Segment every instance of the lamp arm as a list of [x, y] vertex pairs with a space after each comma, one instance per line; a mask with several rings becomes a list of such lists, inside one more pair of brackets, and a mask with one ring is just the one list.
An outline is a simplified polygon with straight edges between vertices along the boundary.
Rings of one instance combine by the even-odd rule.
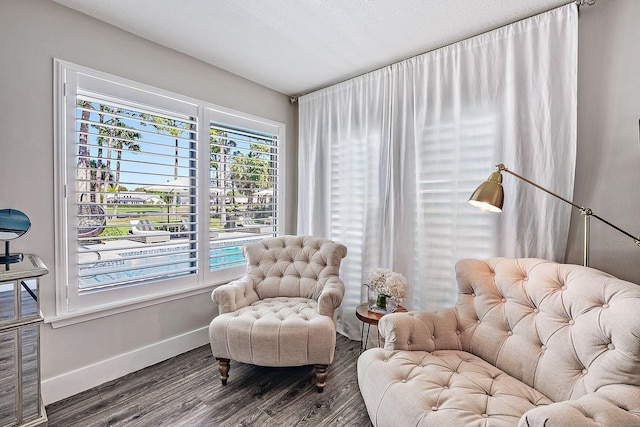
[[637, 237], [624, 230], [608, 221], [603, 218], [592, 212], [590, 212], [590, 215], [595, 218], [615, 229], [625, 235], [633, 239], [636, 244], [636, 245], [640, 246], [640, 237]]
[[512, 175], [547, 193], [567, 203], [580, 210], [582, 214], [588, 217], [590, 216], [595, 218], [634, 240], [636, 245], [640, 246], [640, 237], [635, 236], [608, 221], [594, 213], [591, 209], [581, 206], [537, 184], [505, 167], [504, 164], [499, 164], [495, 167], [500, 171], [503, 171]]
[[512, 175], [545, 192], [569, 204], [578, 209], [584, 213], [591, 210], [578, 205], [571, 201], [541, 186], [518, 174], [510, 170], [503, 165], [505, 164], [499, 164], [495, 167], [500, 171], [503, 171]]

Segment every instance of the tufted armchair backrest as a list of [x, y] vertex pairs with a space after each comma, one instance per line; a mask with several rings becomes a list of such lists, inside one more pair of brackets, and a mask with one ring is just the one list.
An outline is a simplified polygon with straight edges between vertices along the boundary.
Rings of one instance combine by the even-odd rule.
[[347, 250], [345, 246], [327, 239], [318, 238], [310, 236], [280, 236], [245, 245], [244, 253], [248, 263], [247, 273], [253, 280], [257, 294], [262, 299], [270, 297], [300, 297], [317, 299], [328, 280], [339, 280], [339, 269], [341, 261], [346, 255]]
[[554, 401], [574, 399], [598, 390], [606, 390], [608, 386], [622, 384], [640, 386], [640, 286], [613, 277], [595, 269], [536, 259], [517, 259], [495, 258], [484, 261], [467, 259], [459, 261], [456, 266], [459, 294], [457, 306], [462, 349], [473, 353], [541, 392]]

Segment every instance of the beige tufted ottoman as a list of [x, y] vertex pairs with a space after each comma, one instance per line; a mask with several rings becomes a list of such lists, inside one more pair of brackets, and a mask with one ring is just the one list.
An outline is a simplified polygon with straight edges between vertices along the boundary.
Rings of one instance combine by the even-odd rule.
[[494, 258], [489, 260], [461, 260], [456, 266], [459, 293], [457, 306], [436, 312], [414, 312], [385, 315], [379, 323], [379, 331], [384, 341], [384, 349], [366, 350], [358, 359], [358, 382], [371, 420], [375, 426], [425, 426], [540, 427], [640, 426], [640, 286], [620, 280], [595, 269], [535, 259]]
[[336, 338], [334, 320], [317, 312], [317, 301], [304, 298], [277, 297], [264, 299], [231, 313], [220, 315], [211, 327], [211, 344], [216, 350], [216, 357], [225, 358], [256, 365], [280, 367], [287, 366], [320, 365], [329, 365], [333, 359]]

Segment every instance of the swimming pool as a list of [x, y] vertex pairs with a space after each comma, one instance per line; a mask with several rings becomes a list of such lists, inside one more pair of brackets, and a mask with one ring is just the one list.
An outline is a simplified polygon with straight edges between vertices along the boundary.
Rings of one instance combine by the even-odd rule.
[[[94, 288], [101, 288], [111, 285], [119, 285], [159, 279], [172, 278], [195, 273], [195, 261], [189, 261], [190, 254], [188, 245], [173, 245], [175, 246], [150, 249], [142, 249], [119, 252], [120, 259], [104, 262], [100, 262], [80, 268], [78, 280], [80, 289], [87, 290]], [[242, 252], [242, 245], [234, 245], [211, 248], [209, 252], [209, 271], [213, 271], [245, 265], [245, 259]]]

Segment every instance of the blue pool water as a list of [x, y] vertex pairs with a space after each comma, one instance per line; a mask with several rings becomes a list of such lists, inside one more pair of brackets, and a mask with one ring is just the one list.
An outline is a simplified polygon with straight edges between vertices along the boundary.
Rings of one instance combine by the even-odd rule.
[[245, 259], [242, 252], [242, 247], [235, 246], [233, 247], [226, 247], [214, 249], [210, 251], [210, 271], [219, 270], [217, 269], [232, 267], [245, 264]]
[[[170, 248], [151, 249], [122, 252], [118, 254], [122, 259], [92, 265], [80, 269], [79, 285], [80, 289], [89, 289], [112, 283], [131, 283], [155, 279], [175, 277], [192, 273], [191, 264], [187, 261], [190, 254], [182, 253], [171, 253], [178, 251], [184, 251], [186, 247], [177, 246]], [[245, 259], [243, 255], [241, 246], [229, 246], [210, 249], [209, 270], [213, 271], [245, 265]], [[160, 263], [165, 264], [161, 266], [152, 265]], [[116, 271], [120, 269], [127, 271]]]

